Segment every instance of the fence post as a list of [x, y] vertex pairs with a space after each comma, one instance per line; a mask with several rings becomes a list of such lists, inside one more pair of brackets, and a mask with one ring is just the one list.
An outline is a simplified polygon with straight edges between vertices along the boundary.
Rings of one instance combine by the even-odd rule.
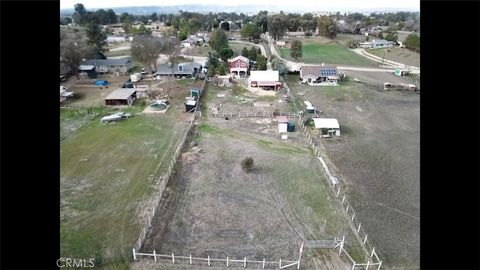
[[366, 234], [364, 239], [363, 244], [365, 244], [367, 240], [368, 234]]
[[299, 256], [297, 264], [297, 270], [300, 269], [300, 262], [303, 250], [304, 241], [303, 243], [303, 240], [300, 248]]
[[189, 263], [192, 264], [192, 255], [190, 253], [189, 259]]
[[279, 267], [280, 269], [282, 265], [281, 264], [281, 257], [279, 260]]
[[355, 213], [353, 213], [351, 221], [352, 220], [353, 222], [355, 215]]
[[226, 262], [227, 268], [229, 265], [229, 257], [227, 257]]
[[361, 222], [360, 221], [357, 231], [358, 233], [361, 227]]
[[371, 257], [373, 257], [375, 249], [375, 247], [373, 247], [371, 255]]
[[370, 258], [369, 260], [368, 258], [366, 268], [365, 270], [368, 270], [370, 262]]
[[244, 268], [246, 268], [246, 257], [244, 257]]
[[380, 261], [380, 263], [377, 269], [378, 270], [380, 270], [381, 266], [383, 261]]
[[153, 252], [155, 262], [157, 262], [156, 253], [156, 252], [154, 249]]
[[336, 197], [338, 197], [340, 192], [340, 187], [339, 185], [337, 192]]
[[349, 207], [348, 203], [347, 206], [346, 211], [348, 214]]
[[352, 270], [354, 270], [356, 265], [356, 262], [354, 262], [352, 268]]
[[345, 196], [344, 194], [342, 200], [342, 206], [344, 204]]
[[265, 267], [265, 257], [263, 260], [262, 269], [266, 268]]
[[132, 249], [133, 255], [133, 259], [136, 260], [136, 255], [135, 248]]
[[209, 255], [207, 255], [208, 265], [209, 267], [210, 265], [210, 259]]
[[173, 254], [172, 252], [172, 262], [174, 265], [175, 261], [174, 252]]

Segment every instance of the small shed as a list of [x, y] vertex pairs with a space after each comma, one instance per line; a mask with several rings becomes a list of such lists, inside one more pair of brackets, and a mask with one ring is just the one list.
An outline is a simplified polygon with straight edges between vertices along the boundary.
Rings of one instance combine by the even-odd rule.
[[322, 135], [326, 133], [326, 134], [330, 134], [335, 133], [336, 136], [340, 136], [340, 127], [338, 122], [337, 119], [329, 118], [312, 118], [313, 121], [316, 129], [320, 129]]
[[127, 105], [131, 106], [136, 98], [136, 89], [132, 88], [121, 88], [114, 91], [109, 95], [105, 98], [105, 101], [106, 105], [110, 105], [114, 106], [121, 105]]
[[278, 125], [278, 132], [281, 133], [286, 133], [288, 129], [288, 123], [286, 122], [279, 122]]
[[195, 108], [196, 108], [197, 102], [196, 100], [187, 100], [185, 103], [186, 108], [186, 112], [194, 112]]

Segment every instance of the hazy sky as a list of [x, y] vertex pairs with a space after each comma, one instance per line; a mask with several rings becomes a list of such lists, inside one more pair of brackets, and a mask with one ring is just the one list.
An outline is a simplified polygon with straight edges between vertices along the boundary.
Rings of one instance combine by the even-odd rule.
[[310, 6], [315, 7], [315, 10], [323, 10], [327, 11], [332, 10], [359, 10], [381, 8], [393, 8], [413, 10], [419, 10], [420, 0], [332, 0], [294, 0], [243, 0], [239, 1], [217, 0], [204, 0], [202, 1], [194, 0], [113, 0], [60, 0], [60, 9], [73, 8], [76, 3], [83, 3], [87, 10], [91, 8], [123, 7], [130, 6], [154, 6], [171, 5], [194, 4], [211, 4], [234, 5], [253, 5], [265, 5], [286, 6], [290, 5], [301, 6]]

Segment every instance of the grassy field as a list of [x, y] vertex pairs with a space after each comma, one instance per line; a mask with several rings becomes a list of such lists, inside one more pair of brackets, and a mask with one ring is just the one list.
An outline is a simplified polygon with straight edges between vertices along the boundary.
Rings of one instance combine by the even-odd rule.
[[309, 101], [322, 111], [321, 117], [338, 119], [342, 136], [325, 139], [313, 136], [315, 141], [324, 145], [329, 159], [334, 165], [331, 170], [342, 177], [349, 189], [348, 196], [362, 225], [368, 234], [368, 241], [373, 244], [387, 269], [419, 269], [419, 228], [420, 202], [419, 189], [419, 110], [419, 94], [413, 93], [390, 91], [383, 91], [382, 83], [386, 81], [397, 83], [409, 83], [408, 78], [400, 78], [388, 73], [372, 72], [346, 71], [347, 78], [359, 78], [361, 84], [352, 80], [344, 82], [338, 87], [318, 87], [298, 84], [298, 76], [288, 74], [287, 81], [292, 92], [297, 94], [297, 98]]
[[107, 265], [106, 269], [123, 269], [133, 246], [140, 233], [139, 214], [142, 209], [142, 204], [147, 202], [155, 190], [154, 182], [165, 170], [181, 137], [189, 124], [184, 118], [183, 96], [188, 95], [188, 88], [184, 87], [172, 96], [172, 106], [166, 115], [156, 116], [140, 114], [143, 109], [142, 105], [121, 108], [122, 111], [135, 113], [134, 117], [121, 122], [106, 124], [100, 123], [99, 118], [117, 109], [101, 107], [93, 109], [94, 115], [88, 115], [86, 108], [62, 109], [60, 122], [63, 141], [60, 148], [61, 228], [61, 257], [96, 258], [97, 265]]
[[[335, 43], [326, 44], [322, 44], [310, 41], [305, 41], [303, 44], [303, 57], [298, 60], [298, 61], [312, 64], [321, 63], [337, 65], [346, 65], [369, 66], [377, 66], [379, 65], [351, 51], [346, 47], [342, 45]], [[283, 58], [294, 61], [294, 59], [290, 57], [290, 48], [279, 48], [279, 52]]]
[[416, 66], [419, 67], [420, 65], [420, 54], [416, 52], [409, 50], [405, 48], [393, 47], [395, 48], [390, 48], [386, 50], [382, 49], [368, 49], [367, 51], [370, 53], [380, 57], [383, 57], [385, 51], [385, 59], [394, 61], [408, 65]]
[[252, 46], [253, 47], [258, 48], [258, 47], [251, 45], [244, 44], [240, 43], [230, 42], [228, 44], [230, 47], [234, 52], [234, 57], [240, 55], [243, 48], [245, 47], [250, 50]]
[[131, 55], [131, 49], [125, 49], [123, 50], [109, 51], [105, 53], [105, 56], [108, 57], [113, 57], [127, 55]]

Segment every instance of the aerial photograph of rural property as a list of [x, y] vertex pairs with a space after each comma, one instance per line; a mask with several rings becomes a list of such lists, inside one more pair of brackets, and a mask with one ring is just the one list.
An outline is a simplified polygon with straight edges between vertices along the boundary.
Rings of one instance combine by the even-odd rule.
[[60, 0], [60, 258], [56, 265], [70, 269], [92, 267], [99, 269], [349, 269], [420, 269], [420, 1], [369, 0], [307, 1], [247, 0], [232, 2], [217, 0], [158, 0], [128, 1]]

